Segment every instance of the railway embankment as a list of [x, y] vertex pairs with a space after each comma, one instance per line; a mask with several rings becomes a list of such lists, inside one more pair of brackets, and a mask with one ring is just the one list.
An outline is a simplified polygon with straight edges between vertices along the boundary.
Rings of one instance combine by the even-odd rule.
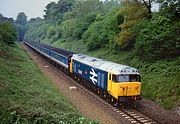
[[89, 120], [82, 116], [78, 110], [72, 105], [68, 99], [66, 99], [52, 83], [39, 69], [35, 64], [28, 56], [25, 52], [18, 44], [13, 47], [9, 47], [8, 54], [4, 52], [0, 54], [0, 122], [3, 123], [72, 123], [70, 122], [79, 123], [96, 123], [96, 122]]

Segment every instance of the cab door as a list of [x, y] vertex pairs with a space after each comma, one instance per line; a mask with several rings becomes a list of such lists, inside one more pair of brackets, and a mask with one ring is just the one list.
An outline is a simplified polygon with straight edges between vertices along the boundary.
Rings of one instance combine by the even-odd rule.
[[112, 94], [112, 73], [108, 73], [108, 93], [111, 94]]
[[71, 67], [73, 67], [72, 63], [73, 65], [73, 61], [71, 57], [69, 59], [69, 66], [68, 66], [69, 68], [69, 72], [72, 73], [73, 68]]

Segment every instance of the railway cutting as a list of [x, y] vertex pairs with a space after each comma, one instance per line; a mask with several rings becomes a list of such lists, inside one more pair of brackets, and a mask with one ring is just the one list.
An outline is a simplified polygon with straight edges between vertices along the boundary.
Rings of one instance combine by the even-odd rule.
[[[75, 86], [69, 87], [69, 89], [72, 89], [75, 87], [78, 89], [80, 88], [84, 91], [89, 94], [94, 98], [100, 102], [113, 111], [115, 115], [121, 117], [121, 121], [118, 122], [123, 123], [122, 119], [123, 120], [125, 120], [124, 123], [131, 123], [148, 124], [155, 124], [159, 123], [157, 122], [153, 119], [152, 119], [149, 117], [133, 109], [121, 109], [113, 106], [112, 104], [100, 97], [96, 94], [95, 94], [91, 91], [87, 89], [71, 78], [64, 74], [63, 75], [70, 80], [75, 84], [77, 85]], [[57, 70], [57, 68], [54, 67], [52, 68]]]

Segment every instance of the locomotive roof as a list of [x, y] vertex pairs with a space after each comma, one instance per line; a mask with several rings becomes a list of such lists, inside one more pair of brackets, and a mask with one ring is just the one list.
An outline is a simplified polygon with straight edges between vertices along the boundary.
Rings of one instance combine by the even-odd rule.
[[72, 57], [73, 59], [85, 64], [89, 65], [96, 68], [100, 69], [107, 72], [110, 72], [117, 75], [122, 74], [139, 74], [138, 70], [129, 66], [124, 65], [115, 63], [114, 62], [106, 61], [106, 60], [93, 57], [88, 56], [83, 54], [74, 54]]

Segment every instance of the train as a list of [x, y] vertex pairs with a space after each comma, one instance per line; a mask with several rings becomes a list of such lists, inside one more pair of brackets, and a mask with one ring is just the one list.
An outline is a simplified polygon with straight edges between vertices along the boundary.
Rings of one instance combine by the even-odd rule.
[[93, 57], [84, 54], [80, 54], [73, 52], [72, 52], [59, 48], [37, 42], [24, 42], [24, 44], [28, 46], [38, 53], [54, 65], [65, 73], [70, 76], [82, 85], [83, 85], [90, 90], [94, 92], [105, 99], [106, 100], [110, 102], [115, 106], [131, 106], [135, 107], [139, 100], [141, 100], [141, 84], [140, 75], [139, 71], [135, 68], [125, 65], [119, 64], [109, 61], [106, 60]]

